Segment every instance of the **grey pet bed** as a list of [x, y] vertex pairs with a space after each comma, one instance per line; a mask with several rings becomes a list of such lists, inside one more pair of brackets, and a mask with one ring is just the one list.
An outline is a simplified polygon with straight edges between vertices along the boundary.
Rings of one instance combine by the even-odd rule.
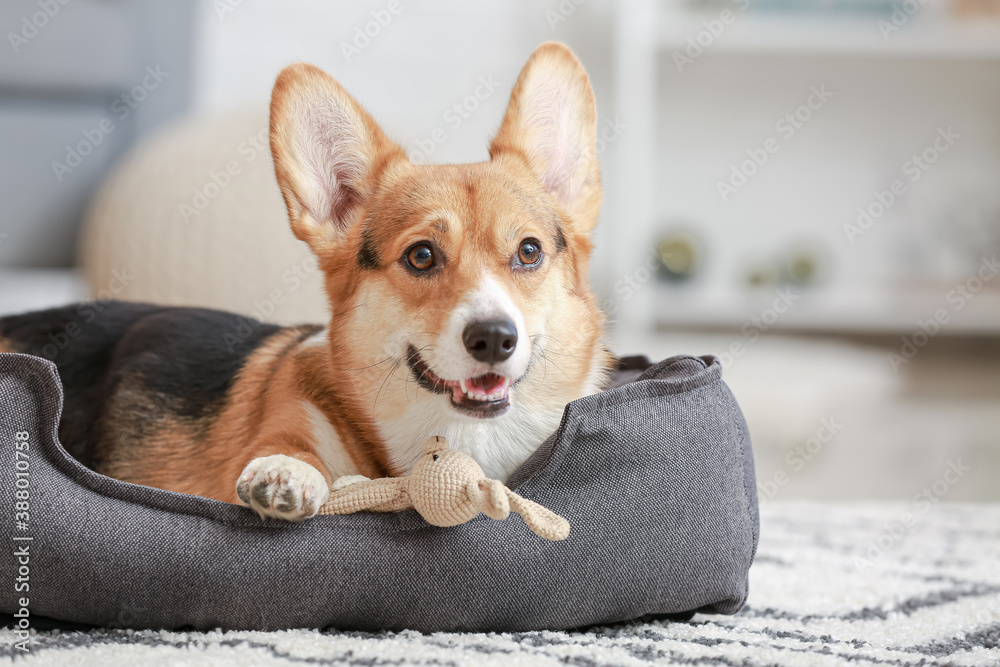
[[[316, 628], [504, 631], [571, 628], [662, 615], [689, 615], [695, 611], [732, 614], [743, 606], [758, 535], [757, 500], [750, 443], [744, 420], [714, 358], [674, 357], [628, 376], [625, 384], [569, 404], [558, 431], [509, 479], [509, 487], [568, 518], [573, 530], [565, 542], [549, 542], [534, 535], [517, 516], [498, 522], [482, 516], [455, 528], [430, 527], [414, 512], [318, 517], [297, 525], [259, 518], [248, 508], [126, 483], [94, 473], [70, 457], [56, 439], [63, 394], [55, 367], [44, 359], [0, 353], [0, 514], [6, 535], [33, 539], [9, 541], [0, 560], [4, 572], [19, 572], [15, 551], [28, 544], [30, 591], [18, 593], [10, 584], [1, 595], [0, 613], [14, 614], [26, 596], [30, 615], [67, 622], [140, 628], [249, 629]], [[29, 471], [29, 518], [25, 527], [14, 523], [18, 469]], [[29, 446], [18, 455], [16, 432], [26, 433]]]

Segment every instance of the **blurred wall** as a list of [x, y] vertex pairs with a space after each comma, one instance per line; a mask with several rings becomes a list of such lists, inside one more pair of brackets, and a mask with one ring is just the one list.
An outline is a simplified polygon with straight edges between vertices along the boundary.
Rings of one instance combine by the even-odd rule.
[[194, 4], [192, 0], [153, 1], [63, 0], [6, 0], [0, 7], [0, 23], [6, 36], [0, 48], [0, 197], [6, 211], [0, 223], [0, 267], [59, 267], [73, 264], [79, 224], [92, 194], [128, 147], [188, 110], [190, 98]]

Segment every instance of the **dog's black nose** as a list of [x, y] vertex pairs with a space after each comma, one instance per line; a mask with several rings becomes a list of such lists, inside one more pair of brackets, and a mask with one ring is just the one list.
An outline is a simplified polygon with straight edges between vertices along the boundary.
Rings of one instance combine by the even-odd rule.
[[509, 320], [493, 320], [470, 323], [463, 332], [463, 342], [470, 355], [477, 360], [492, 364], [501, 362], [509, 358], [514, 352], [517, 342], [517, 330], [513, 322]]

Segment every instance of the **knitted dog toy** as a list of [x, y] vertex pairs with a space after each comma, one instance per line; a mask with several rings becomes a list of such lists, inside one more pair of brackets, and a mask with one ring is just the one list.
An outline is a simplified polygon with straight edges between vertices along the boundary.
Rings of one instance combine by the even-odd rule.
[[319, 514], [348, 514], [361, 511], [390, 512], [414, 508], [429, 523], [436, 526], [454, 526], [467, 522], [482, 511], [495, 520], [506, 519], [511, 510], [521, 515], [526, 524], [539, 536], [554, 541], [566, 539], [570, 531], [570, 525], [564, 518], [508, 489], [497, 480], [487, 479], [482, 469], [472, 458], [461, 452], [449, 448], [443, 437], [433, 436], [424, 443], [424, 454], [407, 477], [369, 479], [362, 476], [342, 477], [333, 483], [328, 501], [319, 509]]

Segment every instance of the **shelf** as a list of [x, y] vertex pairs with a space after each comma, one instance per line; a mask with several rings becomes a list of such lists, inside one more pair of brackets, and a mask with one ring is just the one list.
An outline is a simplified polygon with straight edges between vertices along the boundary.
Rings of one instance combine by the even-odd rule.
[[[739, 329], [745, 325], [775, 331], [823, 331], [827, 332], [911, 335], [918, 329], [919, 323], [933, 320], [937, 311], [943, 310], [947, 316], [946, 323], [940, 327], [939, 335], [996, 335], [1000, 328], [1000, 291], [985, 290], [966, 300], [960, 308], [953, 302], [948, 301], [944, 293], [903, 296], [885, 293], [856, 294], [792, 291], [801, 297], [789, 306], [781, 305], [785, 313], [769, 312], [776, 298], [775, 292], [710, 294], [658, 285], [654, 297], [655, 325], [662, 328], [696, 328]], [[752, 318], [759, 318], [761, 326], [752, 322]]]
[[[878, 20], [889, 20], [881, 15], [830, 18], [807, 15], [743, 14], [733, 11], [734, 18], [704, 50], [706, 54], [755, 55], [830, 55], [848, 57], [900, 57], [954, 59], [1000, 59], [1000, 21], [966, 20], [916, 17], [886, 38], [880, 32]], [[683, 53], [692, 38], [707, 30], [702, 21], [718, 19], [718, 14], [695, 14], [684, 12], [665, 15], [661, 21], [660, 46], [668, 54]]]

